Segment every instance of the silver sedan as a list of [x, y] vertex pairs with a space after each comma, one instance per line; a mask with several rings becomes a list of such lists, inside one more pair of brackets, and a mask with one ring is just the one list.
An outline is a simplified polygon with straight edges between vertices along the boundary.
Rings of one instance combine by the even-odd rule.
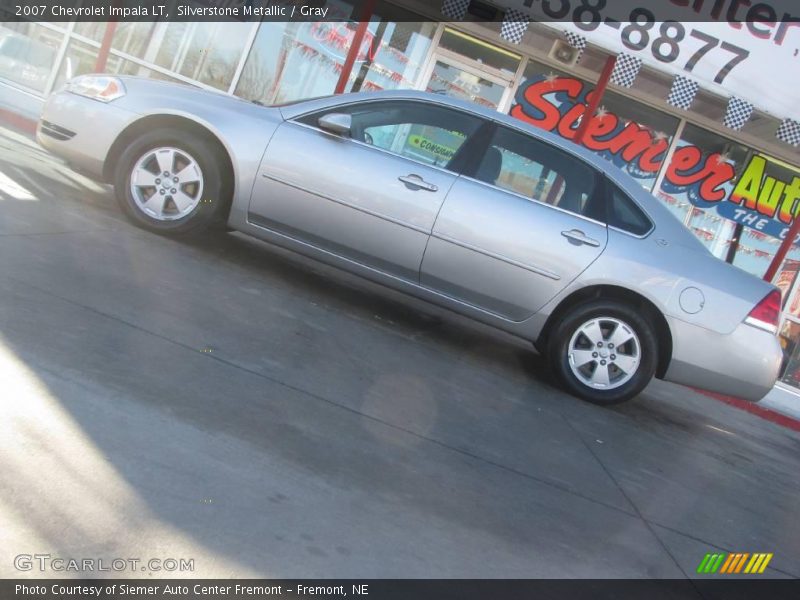
[[335, 96], [271, 107], [189, 87], [136, 78], [85, 76], [73, 80], [47, 101], [37, 131], [38, 142], [80, 171], [114, 185], [119, 206], [136, 225], [164, 235], [198, 234], [212, 226], [226, 226], [334, 265], [528, 339], [548, 357], [553, 373], [568, 391], [589, 401], [608, 406], [634, 397], [655, 377], [757, 401], [772, 388], [778, 373], [782, 353], [776, 338], [781, 299], [778, 289], [713, 257], [659, 202], [625, 174], [589, 152], [510, 117], [441, 96], [409, 91]]

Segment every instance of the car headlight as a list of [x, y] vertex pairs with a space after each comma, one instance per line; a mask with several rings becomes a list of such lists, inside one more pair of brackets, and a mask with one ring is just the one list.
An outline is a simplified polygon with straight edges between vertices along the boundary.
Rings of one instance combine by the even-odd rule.
[[110, 76], [92, 75], [78, 76], [66, 83], [65, 90], [69, 92], [95, 100], [107, 103], [124, 96], [126, 92], [124, 85], [120, 79]]

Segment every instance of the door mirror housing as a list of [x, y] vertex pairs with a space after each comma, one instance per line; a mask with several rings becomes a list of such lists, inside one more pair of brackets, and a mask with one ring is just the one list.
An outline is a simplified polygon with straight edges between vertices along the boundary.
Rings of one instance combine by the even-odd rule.
[[347, 135], [350, 133], [352, 125], [352, 119], [351, 115], [342, 113], [329, 113], [319, 118], [318, 123], [321, 128], [332, 133], [339, 135]]

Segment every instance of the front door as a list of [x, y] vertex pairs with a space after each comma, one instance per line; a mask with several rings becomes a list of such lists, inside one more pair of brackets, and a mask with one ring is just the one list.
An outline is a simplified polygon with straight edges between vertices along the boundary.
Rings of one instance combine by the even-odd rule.
[[[459, 148], [484, 122], [478, 117], [434, 103], [415, 100], [378, 100], [339, 105], [283, 123], [275, 133], [265, 153], [253, 191], [248, 218], [252, 222], [359, 263], [416, 283], [423, 255], [437, 215], [447, 194], [457, 177], [449, 165]], [[320, 126], [319, 118], [332, 113], [351, 117], [351, 130], [344, 134], [329, 133]]]

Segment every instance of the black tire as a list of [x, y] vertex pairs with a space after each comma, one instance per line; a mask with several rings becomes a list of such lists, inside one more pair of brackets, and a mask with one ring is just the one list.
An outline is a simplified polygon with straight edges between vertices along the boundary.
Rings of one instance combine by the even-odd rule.
[[[115, 196], [120, 207], [133, 223], [147, 230], [162, 234], [177, 235], [202, 232], [212, 226], [224, 226], [230, 205], [231, 189], [226, 183], [229, 179], [229, 174], [222, 172], [224, 161], [216, 153], [213, 146], [202, 136], [185, 130], [167, 128], [147, 133], [135, 139], [122, 153], [117, 163], [114, 173]], [[138, 205], [131, 188], [131, 176], [135, 166], [148, 152], [161, 147], [175, 148], [195, 160], [202, 174], [202, 193], [195, 196], [200, 200], [190, 213], [180, 217], [168, 220], [158, 219], [148, 214]]]
[[[634, 308], [624, 303], [609, 299], [597, 299], [582, 303], [568, 310], [555, 325], [548, 336], [548, 358], [552, 369], [559, 382], [573, 395], [592, 403], [605, 406], [622, 403], [638, 395], [653, 378], [658, 361], [658, 346], [656, 334], [647, 319], [647, 313], [640, 308]], [[577, 342], [592, 351], [604, 349], [589, 346], [589, 339], [577, 333], [583, 325], [596, 319], [600, 319], [599, 324], [607, 341], [606, 331], [612, 332], [613, 320], [621, 322], [633, 332], [638, 340], [638, 365], [626, 382], [627, 375], [609, 360], [611, 354], [603, 364], [608, 364], [609, 372], [617, 376], [616, 381], [611, 377], [612, 385], [619, 385], [610, 389], [597, 389], [581, 379], [573, 370], [570, 361], [570, 352], [573, 336], [577, 336]], [[600, 355], [597, 361], [576, 369], [587, 378], [599, 367]], [[620, 353], [629, 351], [633, 346], [625, 346]], [[614, 352], [608, 350], [606, 341], [605, 352]]]

